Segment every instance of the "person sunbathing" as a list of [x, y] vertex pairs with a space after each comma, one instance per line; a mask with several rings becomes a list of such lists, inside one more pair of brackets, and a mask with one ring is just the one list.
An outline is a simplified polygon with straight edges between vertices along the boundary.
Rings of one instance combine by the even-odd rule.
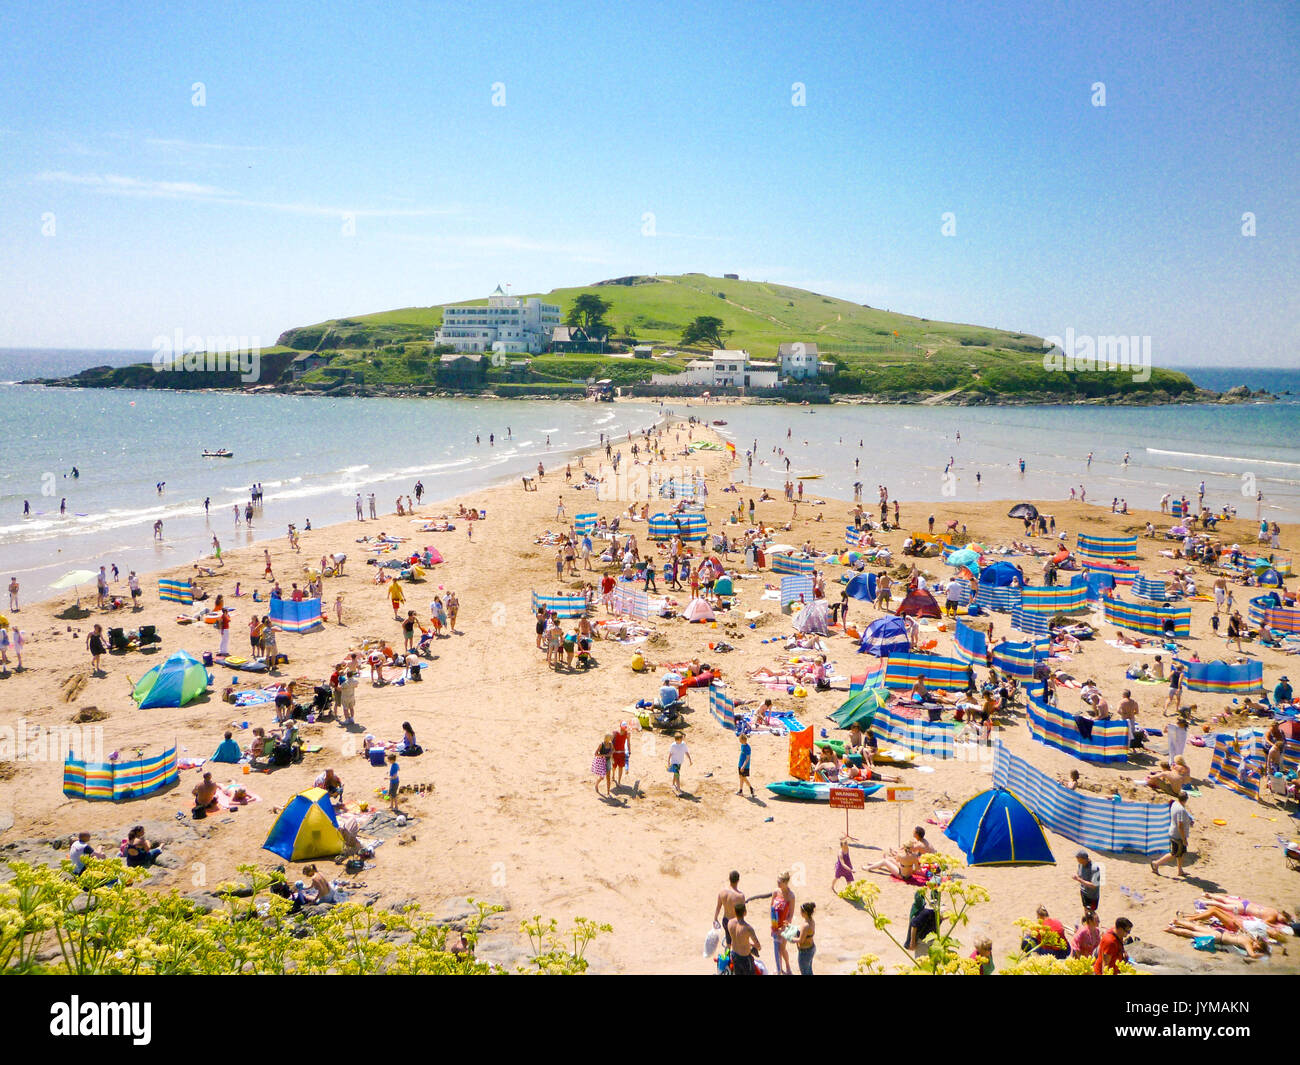
[[901, 777], [895, 776], [887, 776], [868, 765], [862, 766], [844, 766], [842, 774], [846, 780], [869, 782], [901, 783]]
[[308, 904], [322, 904], [334, 901], [334, 894], [332, 886], [322, 872], [320, 872], [314, 864], [305, 865], [302, 871], [304, 877], [310, 878], [311, 882], [310, 887], [303, 892], [303, 901]]
[[1128, 636], [1124, 631], [1116, 629], [1116, 636], [1117, 642], [1122, 646], [1140, 648], [1145, 646], [1147, 642], [1145, 639], [1132, 637]]
[[821, 746], [818, 760], [813, 768], [813, 774], [815, 779], [835, 784], [839, 782], [841, 768], [839, 759], [833, 748], [829, 746]]
[[866, 872], [886, 872], [903, 880], [909, 880], [917, 871], [916, 866], [923, 854], [933, 853], [933, 849], [924, 838], [924, 829], [918, 826], [914, 830], [914, 838], [899, 849], [892, 849], [885, 858], [867, 868]]
[[1160, 762], [1161, 771], [1149, 775], [1145, 782], [1147, 786], [1161, 792], [1176, 796], [1187, 787], [1191, 780], [1191, 772], [1182, 755], [1175, 757], [1173, 764], [1164, 761]]
[[1186, 923], [1207, 926], [1217, 924], [1229, 931], [1262, 937], [1281, 943], [1285, 942], [1284, 938], [1292, 934], [1289, 924], [1272, 924], [1260, 918], [1237, 914], [1221, 907], [1210, 905], [1204, 909], [1189, 913], [1177, 913], [1176, 918]]
[[1241, 947], [1251, 959], [1269, 955], [1270, 949], [1267, 937], [1249, 935], [1244, 933], [1209, 929], [1181, 918], [1175, 918], [1173, 923], [1164, 929], [1167, 933], [1194, 940], [1198, 949], [1206, 949], [1214, 953], [1220, 945]]
[[1277, 909], [1226, 894], [1206, 892], [1199, 901], [1204, 901], [1210, 905], [1239, 916], [1255, 917], [1269, 924], [1288, 925], [1296, 923], [1296, 918], [1290, 911]]

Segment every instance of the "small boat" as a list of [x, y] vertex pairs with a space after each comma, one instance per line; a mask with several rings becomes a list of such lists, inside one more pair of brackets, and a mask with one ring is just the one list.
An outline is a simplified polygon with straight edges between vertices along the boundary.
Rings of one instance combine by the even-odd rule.
[[724, 426], [728, 424], [726, 420], [714, 420], [711, 424], [715, 426]]
[[202, 457], [209, 458], [233, 458], [233, 452], [227, 449], [222, 448], [215, 451], [206, 449], [202, 452]]

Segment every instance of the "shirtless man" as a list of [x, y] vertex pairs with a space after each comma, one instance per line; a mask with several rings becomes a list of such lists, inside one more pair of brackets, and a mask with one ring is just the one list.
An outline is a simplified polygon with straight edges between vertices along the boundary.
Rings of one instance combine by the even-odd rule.
[[1117, 712], [1120, 719], [1124, 720], [1128, 729], [1128, 737], [1131, 742], [1136, 729], [1136, 721], [1139, 707], [1136, 701], [1132, 697], [1130, 689], [1123, 689], [1121, 700], [1118, 705]]
[[756, 975], [755, 961], [760, 952], [760, 944], [758, 938], [751, 925], [745, 920], [746, 912], [746, 904], [742, 901], [735, 904], [735, 916], [726, 922], [727, 938], [731, 948], [733, 975]]
[[211, 772], [205, 772], [202, 781], [194, 787], [192, 792], [194, 796], [194, 809], [208, 811], [216, 809], [218, 805], [217, 795], [219, 786], [213, 781]]
[[729, 886], [721, 890], [717, 897], [713, 921], [714, 927], [721, 927], [728, 945], [732, 945], [730, 922], [737, 916], [737, 906], [744, 908], [745, 896], [738, 888], [740, 873], [733, 870], [728, 876]]

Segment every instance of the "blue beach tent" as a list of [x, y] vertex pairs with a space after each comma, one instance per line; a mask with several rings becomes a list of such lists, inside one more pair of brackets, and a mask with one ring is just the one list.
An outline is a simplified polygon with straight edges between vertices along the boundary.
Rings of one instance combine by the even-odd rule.
[[911, 642], [907, 632], [906, 625], [902, 618], [893, 616], [879, 619], [871, 623], [863, 634], [858, 651], [884, 658], [894, 654], [903, 654], [911, 652]]
[[847, 583], [847, 593], [850, 598], [866, 601], [874, 601], [876, 597], [877, 578], [875, 573], [860, 573], [854, 575]]
[[993, 788], [978, 795], [965, 803], [945, 830], [945, 835], [960, 846], [970, 866], [991, 865], [1056, 864], [1040, 823], [1034, 813], [1011, 792], [1001, 788]]

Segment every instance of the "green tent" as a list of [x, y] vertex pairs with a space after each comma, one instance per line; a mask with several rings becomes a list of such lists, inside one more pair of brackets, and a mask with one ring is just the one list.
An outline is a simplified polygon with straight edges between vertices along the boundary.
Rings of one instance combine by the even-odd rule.
[[212, 678], [201, 661], [184, 651], [177, 651], [161, 664], [153, 667], [142, 677], [133, 690], [133, 698], [142, 709], [160, 707], [182, 707], [205, 693], [212, 682]]
[[876, 710], [888, 705], [889, 692], [880, 686], [864, 689], [851, 695], [849, 699], [829, 716], [841, 728], [848, 728], [853, 724], [869, 725], [872, 721]]
[[717, 595], [724, 595], [729, 596], [735, 594], [733, 582], [731, 578], [727, 576], [723, 576], [716, 580], [714, 586], [714, 593]]

